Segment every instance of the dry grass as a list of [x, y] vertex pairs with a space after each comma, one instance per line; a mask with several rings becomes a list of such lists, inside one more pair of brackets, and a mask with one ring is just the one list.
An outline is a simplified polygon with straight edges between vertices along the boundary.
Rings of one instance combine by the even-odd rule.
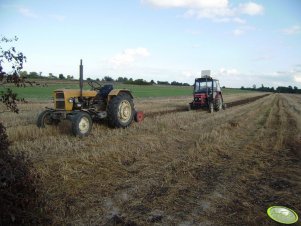
[[[33, 163], [34, 168], [40, 176], [42, 199], [48, 203], [41, 211], [52, 220], [52, 224], [93, 225], [200, 225], [274, 225], [266, 215], [266, 209], [271, 205], [286, 205], [301, 213], [301, 182], [300, 147], [297, 142], [301, 131], [300, 124], [301, 96], [273, 94], [249, 104], [235, 107], [212, 115], [204, 111], [181, 112], [146, 118], [142, 124], [134, 124], [128, 129], [110, 129], [104, 124], [94, 124], [91, 136], [81, 139], [70, 136], [69, 124], [65, 123], [56, 128], [39, 129], [35, 127], [35, 119], [43, 104], [36, 103], [21, 106], [21, 115], [3, 114], [12, 144], [11, 150], [16, 153], [25, 152]], [[136, 104], [137, 108], [146, 112], [150, 112], [173, 109], [188, 103], [192, 99], [180, 98], [138, 100]], [[225, 99], [231, 102], [242, 97], [233, 97]]]
[[[135, 103], [137, 109], [145, 112], [148, 113], [171, 110], [188, 107], [188, 103], [192, 102], [192, 96], [184, 96], [180, 97], [175, 97], [153, 98], [148, 98], [138, 99]], [[224, 100], [226, 103], [238, 100], [245, 99], [256, 96], [259, 96], [263, 94], [262, 92], [252, 92], [248, 93], [243, 93], [238, 95], [236, 94], [228, 94], [224, 95]]]

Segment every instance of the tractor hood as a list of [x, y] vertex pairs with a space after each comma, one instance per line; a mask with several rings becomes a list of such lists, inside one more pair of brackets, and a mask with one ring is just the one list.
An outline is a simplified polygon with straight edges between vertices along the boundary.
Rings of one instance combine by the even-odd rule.
[[[67, 97], [80, 97], [80, 90], [78, 89], [58, 89], [54, 91], [54, 94], [59, 93], [64, 93], [64, 97], [66, 98]], [[83, 90], [82, 92], [82, 96], [87, 97], [95, 97], [97, 93], [96, 91], [87, 90]]]

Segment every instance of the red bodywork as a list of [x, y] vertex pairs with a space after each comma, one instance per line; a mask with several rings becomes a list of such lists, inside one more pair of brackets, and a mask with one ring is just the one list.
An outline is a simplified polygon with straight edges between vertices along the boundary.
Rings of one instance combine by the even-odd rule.
[[193, 101], [195, 105], [197, 105], [202, 106], [207, 105], [207, 101], [208, 95], [205, 93], [197, 93], [195, 94], [194, 95], [194, 101]]
[[139, 123], [143, 121], [144, 117], [144, 113], [141, 111], [136, 111], [134, 118], [135, 121]]
[[189, 104], [191, 109], [203, 108], [204, 107], [208, 108], [213, 105], [216, 109], [220, 109], [223, 102], [222, 93], [218, 80], [213, 78], [209, 76], [205, 76], [200, 78], [196, 78], [195, 81], [193, 91], [193, 101]]

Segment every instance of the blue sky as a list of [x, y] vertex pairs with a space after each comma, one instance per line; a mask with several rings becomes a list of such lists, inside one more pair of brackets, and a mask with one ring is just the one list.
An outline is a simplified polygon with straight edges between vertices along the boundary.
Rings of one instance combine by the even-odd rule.
[[57, 75], [61, 73], [78, 78], [78, 67], [80, 59], [84, 59], [84, 77], [99, 78], [110, 76], [114, 78], [123, 77], [142, 78], [146, 80], [175, 81], [193, 83], [195, 77], [200, 76], [201, 70], [212, 70], [212, 75], [221, 80], [221, 85], [228, 87], [250, 87], [254, 84], [258, 86], [286, 86], [291, 85], [301, 88], [301, 0], [267, 0], [263, 1], [211, 0], [117, 0], [105, 1], [89, 0], [85, 1], [73, 0], [0, 0], [0, 35], [8, 37], [18, 36], [17, 48], [25, 54], [28, 59], [23, 70], [41, 72], [46, 76], [50, 73]]

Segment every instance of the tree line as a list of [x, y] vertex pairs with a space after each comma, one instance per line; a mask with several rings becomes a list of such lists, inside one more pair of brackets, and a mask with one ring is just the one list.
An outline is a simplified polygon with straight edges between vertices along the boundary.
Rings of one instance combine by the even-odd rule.
[[[96, 81], [111, 82], [117, 82], [125, 84], [142, 85], [152, 85], [156, 84], [161, 85], [184, 86], [190, 86], [190, 84], [186, 83], [182, 83], [175, 81], [174, 81], [170, 83], [167, 81], [159, 81], [155, 82], [154, 80], [149, 81], [149, 82], [143, 79], [135, 79], [124, 77], [118, 77], [117, 79], [113, 79], [113, 78], [109, 76], [105, 76], [101, 79], [97, 78]], [[49, 73], [48, 76], [44, 76], [41, 71], [40, 73], [34, 72], [20, 71], [19, 74], [21, 78], [38, 79], [51, 79], [70, 80], [74, 80], [74, 76], [70, 75], [64, 76], [64, 74], [60, 74], [56, 77], [53, 73]], [[91, 78], [87, 78], [86, 80], [92, 80]]]
[[60, 79], [62, 80], [67, 79], [71, 80], [75, 78], [74, 77], [70, 75], [64, 76], [62, 73], [57, 76], [53, 75], [53, 73], [49, 73], [48, 76], [46, 76], [42, 75], [42, 72], [36, 73], [38, 72], [30, 72], [24, 71], [20, 71], [19, 74], [19, 76], [23, 78], [38, 79]]
[[290, 93], [301, 94], [301, 90], [300, 88], [299, 90], [297, 86], [291, 87], [293, 86], [284, 87], [286, 86], [279, 86], [275, 89], [274, 87], [265, 87], [262, 83], [262, 86], [258, 88], [256, 88], [256, 85], [253, 85], [252, 89], [251, 87], [244, 88], [246, 87], [242, 86], [241, 89], [244, 90], [250, 90], [254, 91], [269, 92], [287, 93]]

